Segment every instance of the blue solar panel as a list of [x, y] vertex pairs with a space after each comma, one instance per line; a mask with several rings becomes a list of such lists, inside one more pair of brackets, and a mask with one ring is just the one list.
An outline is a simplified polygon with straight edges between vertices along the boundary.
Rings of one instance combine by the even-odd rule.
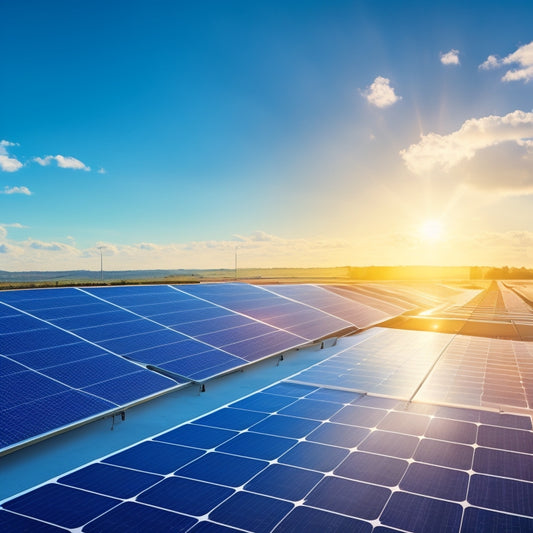
[[316, 339], [350, 328], [353, 324], [303, 304], [289, 300], [259, 287], [245, 284], [234, 283], [232, 284], [206, 284], [182, 286], [176, 287], [176, 289], [208, 300], [214, 303], [285, 330], [310, 340]]
[[[369, 396], [282, 382], [218, 410], [61, 477], [48, 489], [52, 498], [59, 485], [66, 491], [76, 490], [105, 499], [78, 501], [79, 494], [64, 493], [65, 498], [87, 507], [76, 520], [63, 516], [63, 501], [41, 505], [42, 488], [7, 502], [3, 506], [26, 517], [65, 527], [75, 523], [85, 531], [112, 530], [142, 530], [122, 509], [128, 506], [141, 525], [153, 520], [149, 528], [156, 530], [171, 526], [213, 531], [223, 528], [244, 528], [251, 531], [288, 531], [345, 529], [349, 531], [429, 531], [448, 532], [516, 529], [528, 532], [533, 524], [532, 464], [530, 454], [511, 449], [486, 447], [494, 442], [492, 429], [504, 434], [497, 446], [521, 447], [533, 431], [480, 423], [476, 443], [464, 444], [465, 438], [449, 424], [461, 423], [468, 433], [472, 418], [480, 419], [484, 414], [480, 411], [401, 402], [390, 398]], [[111, 499], [118, 504], [100, 515], [92, 511]], [[518, 415], [500, 420], [519, 427], [525, 424]], [[290, 410], [290, 416], [277, 413]], [[37, 501], [30, 503], [33, 494]]]
[[[346, 321], [360, 328], [364, 328], [376, 323], [390, 318], [394, 315], [372, 307], [352, 299], [346, 298], [337, 293], [329, 291], [324, 287], [313, 285], [300, 285], [289, 285], [269, 286], [268, 290], [277, 294], [287, 297], [314, 307]], [[400, 314], [404, 310], [397, 310], [395, 314]]]
[[231, 487], [238, 487], [242, 485], [262, 470], [269, 464], [266, 461], [231, 455], [216, 452], [212, 452], [183, 467], [176, 472], [176, 475], [192, 478], [203, 481], [224, 485]]

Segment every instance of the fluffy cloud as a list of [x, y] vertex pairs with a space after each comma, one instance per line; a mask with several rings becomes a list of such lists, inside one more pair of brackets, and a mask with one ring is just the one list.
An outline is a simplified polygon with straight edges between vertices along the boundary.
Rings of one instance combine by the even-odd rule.
[[458, 65], [460, 64], [459, 57], [459, 51], [455, 49], [453, 49], [449, 51], [450, 52], [440, 54], [440, 60], [442, 64], [447, 65]]
[[502, 78], [502, 81], [512, 81], [523, 80], [527, 82], [533, 79], [533, 41], [530, 43], [519, 47], [516, 51], [501, 59], [494, 55], [489, 55], [487, 59], [478, 67], [484, 70], [487, 70], [510, 65], [518, 65], [518, 68], [512, 69], [507, 71]]
[[13, 157], [8, 154], [7, 147], [17, 146], [17, 144], [4, 140], [0, 140], [0, 170], [7, 172], [14, 172], [20, 169], [23, 165], [20, 161]]
[[377, 76], [374, 81], [362, 94], [369, 103], [379, 108], [385, 108], [392, 105], [402, 98], [396, 94], [394, 88], [390, 86], [390, 79], [379, 76]]
[[25, 186], [15, 186], [13, 187], [5, 186], [4, 190], [0, 192], [0, 194], [4, 194], [8, 195], [15, 194], [31, 195], [33, 193]]
[[56, 161], [58, 167], [63, 168], [75, 169], [79, 169], [87, 171], [90, 171], [90, 167], [86, 166], [84, 163], [77, 159], [69, 156], [67, 157], [60, 155], [53, 156], [49, 155], [43, 158], [37, 157], [33, 160], [42, 166], [48, 166], [52, 161]]
[[419, 142], [400, 152], [402, 158], [409, 169], [419, 175], [432, 175], [440, 171], [449, 174], [453, 172], [458, 175], [466, 176], [469, 184], [480, 188], [499, 189], [503, 192], [528, 193], [533, 192], [533, 144], [530, 139], [533, 138], [533, 113], [518, 110], [503, 116], [489, 116], [478, 119], [467, 120], [460, 129], [447, 135], [432, 133], [422, 136]]
[[288, 239], [261, 232], [238, 236], [227, 240], [164, 244], [142, 242], [134, 244], [123, 244], [100, 242], [93, 247], [84, 249], [77, 246], [71, 238], [66, 238], [65, 242], [30, 239], [19, 241], [7, 239], [7, 229], [0, 227], [0, 243], [7, 245], [2, 264], [5, 270], [72, 270], [77, 269], [100, 270], [100, 254], [102, 254], [104, 270], [222, 268], [233, 268], [237, 248], [239, 268], [264, 266], [269, 267], [300, 266], [334, 266], [347, 263], [346, 259], [354, 253], [349, 244], [340, 240], [316, 239]]

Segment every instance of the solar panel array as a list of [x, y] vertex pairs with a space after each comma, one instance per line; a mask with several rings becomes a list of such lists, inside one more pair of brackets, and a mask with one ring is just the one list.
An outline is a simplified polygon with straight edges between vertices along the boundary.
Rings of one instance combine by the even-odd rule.
[[179, 290], [214, 303], [268, 324], [282, 329], [310, 340], [317, 340], [343, 330], [354, 330], [354, 324], [300, 302], [281, 297], [259, 286], [236, 283], [220, 284], [204, 284], [180, 286]]
[[[326, 297], [314, 306], [278, 295], [259, 287], [236, 283], [183, 286], [142, 286], [44, 289], [0, 292], [0, 357], [3, 382], [2, 393], [6, 397], [0, 408], [0, 451], [5, 451], [32, 438], [37, 438], [174, 389], [181, 384], [193, 381], [204, 381], [254, 362], [338, 333], [356, 330], [350, 319], [371, 308], [312, 286], [305, 293], [321, 293]], [[337, 301], [338, 316], [328, 312], [332, 299]]]
[[225, 407], [72, 472], [3, 503], [0, 513], [0, 528], [5, 531], [63, 531], [67, 529], [87, 532], [196, 531], [352, 531], [356, 532], [429, 531], [436, 533], [533, 530], [533, 434], [530, 417], [423, 404], [408, 404], [389, 398], [365, 396], [350, 392], [282, 382]]

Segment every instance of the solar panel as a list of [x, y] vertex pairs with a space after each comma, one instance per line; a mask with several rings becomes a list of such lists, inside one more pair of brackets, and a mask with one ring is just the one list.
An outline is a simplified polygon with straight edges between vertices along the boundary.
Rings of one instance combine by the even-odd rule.
[[176, 286], [176, 290], [199, 297], [252, 318], [256, 319], [309, 340], [314, 340], [352, 327], [351, 323], [306, 305], [282, 297], [261, 287], [238, 283], [229, 283], [225, 284], [207, 284]]
[[[41, 321], [23, 314], [17, 315], [38, 324], [34, 329], [26, 331], [23, 336], [16, 332], [2, 336], [2, 348], [7, 356], [22, 353], [23, 357], [43, 348], [61, 346], [85, 340], [104, 349], [99, 353], [112, 353], [155, 367], [162, 362], [164, 366], [163, 370], [172, 374], [178, 381], [183, 382], [187, 379], [208, 379], [215, 375], [248, 364], [247, 360], [226, 351], [217, 350], [216, 346], [194, 339], [155, 321], [138, 315], [133, 309], [149, 305], [153, 313], [156, 305], [173, 306], [199, 302], [196, 298], [182, 294], [167, 286], [145, 287], [123, 287], [90, 289], [95, 294], [76, 289], [53, 289], [37, 291], [16, 291], [0, 294], [0, 298], [8, 301], [10, 305], [41, 319]], [[203, 301], [201, 312], [209, 318], [209, 311], [221, 309]], [[281, 350], [301, 344], [304, 340], [294, 337], [289, 344], [282, 343]], [[204, 323], [204, 333], [212, 331], [212, 327], [207, 319]], [[128, 304], [132, 309], [118, 307], [115, 301]], [[273, 355], [267, 350], [263, 349], [259, 356]], [[93, 294], [104, 295], [111, 300], [105, 301]], [[9, 320], [11, 325], [15, 317], [8, 316], [0, 319]], [[158, 378], [150, 377], [147, 381], [154, 383]], [[279, 332], [284, 339], [290, 335], [284, 332]], [[119, 377], [109, 373], [108, 379]], [[95, 388], [93, 392], [102, 390], [101, 386]], [[233, 314], [222, 309], [224, 315]], [[73, 353], [66, 357], [76, 357]], [[120, 379], [114, 383], [120, 385]], [[200, 357], [191, 358], [192, 354]], [[183, 311], [188, 309], [179, 307]]]
[[386, 531], [530, 531], [533, 527], [533, 432], [530, 417], [426, 404], [409, 404], [398, 400], [298, 384], [285, 381], [119, 452], [92, 463], [2, 504], [0, 526], [32, 527], [37, 531], [52, 527], [97, 531], [140, 531], [146, 527], [158, 531], [168, 527], [184, 531], [221, 531], [236, 528], [252, 531], [299, 531], [303, 527], [311, 530]]
[[527, 342], [464, 336], [458, 334], [443, 353], [435, 368], [415, 397], [422, 401], [433, 401], [476, 406], [498, 407], [502, 406], [533, 409], [533, 391], [531, 378], [533, 369], [533, 346]]
[[314, 285], [281, 285], [277, 286], [268, 286], [268, 290], [274, 293], [306, 304], [349, 322], [359, 328], [365, 328], [371, 325], [387, 319], [391, 317], [389, 314], [360, 302], [350, 298], [346, 298], [339, 293], [326, 290], [326, 287], [322, 287]]
[[[243, 365], [303, 345], [306, 339], [238, 314], [213, 303], [169, 286], [149, 286], [145, 287], [110, 287], [86, 289], [86, 293], [102, 298], [136, 315], [141, 312], [150, 313], [150, 324], [168, 328], [150, 331], [143, 337], [126, 336], [100, 343], [115, 352], [127, 355], [131, 358], [195, 380], [208, 378]], [[154, 336], [165, 333], [169, 337], [166, 342], [153, 340]], [[196, 357], [192, 359], [191, 346], [196, 342]], [[183, 339], [188, 341], [182, 345], [174, 343]], [[160, 305], [165, 306], [165, 311], [161, 313]], [[125, 322], [124, 328], [134, 324]], [[87, 330], [79, 330], [81, 335]]]
[[427, 332], [394, 330], [374, 327], [367, 335], [343, 339], [338, 345], [338, 353], [291, 378], [299, 382], [333, 387], [406, 398], [410, 398], [445, 348], [452, 341], [453, 335]]
[[[2, 452], [13, 449], [20, 445], [114, 411], [144, 399], [177, 388], [176, 382], [116, 356], [97, 346], [82, 342], [75, 335], [4, 305], [0, 305], [4, 311], [0, 319], [0, 369], [2, 380], [0, 410], [0, 448]], [[36, 299], [25, 296], [19, 300], [36, 306]], [[13, 293], [6, 293], [11, 301], [15, 300]], [[47, 297], [46, 302], [55, 301]]]

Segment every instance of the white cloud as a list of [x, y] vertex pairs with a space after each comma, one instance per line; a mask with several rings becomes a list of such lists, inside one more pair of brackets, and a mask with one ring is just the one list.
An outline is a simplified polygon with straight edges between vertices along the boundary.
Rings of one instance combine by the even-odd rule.
[[75, 169], [79, 169], [87, 171], [90, 171], [90, 167], [87, 166], [82, 162], [74, 157], [58, 155], [55, 156], [49, 155], [42, 158], [38, 157], [34, 158], [35, 162], [42, 166], [48, 166], [52, 161], [56, 161], [58, 167], [63, 168]]
[[4, 194], [8, 195], [15, 194], [31, 195], [33, 193], [25, 186], [15, 186], [13, 187], [5, 186], [4, 190], [0, 192], [0, 194]]
[[107, 172], [104, 168], [100, 168], [97, 172], [99, 174], [106, 174]]
[[378, 76], [370, 86], [366, 90], [361, 93], [369, 103], [376, 106], [376, 107], [383, 108], [389, 107], [401, 99], [401, 97], [396, 94], [394, 88], [390, 86], [390, 79]]
[[533, 146], [530, 140], [533, 136], [533, 113], [517, 110], [504, 116], [489, 116], [478, 119], [471, 119], [464, 122], [460, 129], [447, 135], [432, 133], [422, 136], [419, 142], [399, 152], [409, 170], [419, 175], [431, 175], [436, 172], [450, 173], [454, 169], [458, 175], [466, 172], [469, 183], [477, 187], [498, 188], [509, 192], [528, 193], [533, 189], [533, 166], [532, 162]]
[[479, 66], [480, 69], [485, 70], [490, 70], [496, 68], [500, 65], [500, 63], [497, 57], [493, 55], [489, 55], [487, 59], [481, 64]]
[[0, 140], [0, 170], [7, 172], [14, 172], [20, 169], [23, 165], [20, 161], [13, 157], [9, 155], [6, 147], [18, 146], [17, 143], [10, 142], [5, 140]]
[[442, 64], [447, 65], [458, 65], [460, 64], [459, 57], [459, 51], [455, 49], [451, 49], [449, 52], [443, 53], [440, 54], [440, 60]]
[[12, 247], [5, 251], [1, 267], [6, 270], [72, 270], [77, 269], [100, 270], [100, 247], [102, 252], [104, 270], [223, 268], [233, 269], [236, 249], [237, 247], [239, 268], [299, 266], [303, 267], [318, 266], [335, 266], [339, 264], [347, 264], [347, 258], [354, 254], [350, 244], [342, 240], [321, 238], [314, 239], [298, 238], [285, 238], [258, 231], [248, 235], [236, 236], [230, 239], [166, 244], [143, 242], [132, 244], [101, 242], [90, 248], [80, 248], [71, 237], [67, 237], [64, 242], [54, 241], [44, 241], [32, 238], [21, 241], [2, 238], [2, 230], [6, 238], [6, 229], [0, 228], [0, 242]]
[[518, 65], [518, 68], [507, 71], [502, 78], [502, 81], [512, 81], [523, 80], [527, 82], [533, 79], [533, 41], [530, 43], [519, 47], [516, 51], [501, 59], [494, 55], [489, 55], [487, 59], [481, 64], [479, 68], [487, 70], [510, 65]]
[[21, 229], [29, 227], [19, 223], [0, 223], [0, 228], [6, 228], [11, 227], [9, 228], [14, 228]]

